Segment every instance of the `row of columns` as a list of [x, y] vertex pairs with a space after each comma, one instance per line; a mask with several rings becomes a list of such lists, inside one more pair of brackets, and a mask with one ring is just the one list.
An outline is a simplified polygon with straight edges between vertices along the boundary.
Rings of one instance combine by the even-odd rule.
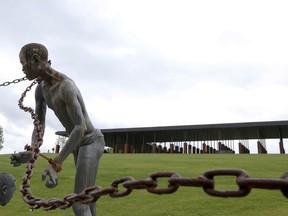
[[[218, 142], [218, 150], [212, 147], [205, 143], [202, 143], [201, 149], [185, 142], [184, 144], [183, 142], [183, 147], [178, 145], [174, 145], [173, 143], [170, 144], [168, 149], [166, 146], [158, 145], [155, 143], [150, 145], [144, 144], [141, 145], [141, 147], [140, 152], [136, 152], [139, 153], [170, 153], [193, 154], [205, 154], [226, 153], [230, 153], [234, 154], [235, 153], [234, 149], [229, 146], [228, 146], [221, 142]], [[124, 151], [116, 144], [113, 149], [113, 153], [136, 153], [132, 146], [126, 143], [125, 145], [124, 143]], [[249, 146], [248, 144], [244, 144], [241, 142], [238, 143], [239, 150], [239, 154], [250, 154]], [[267, 151], [265, 142], [257, 141], [257, 146], [258, 154], [267, 154]], [[282, 141], [279, 142], [280, 154], [285, 154], [285, 151], [284, 146]]]
[[[235, 151], [226, 145], [220, 142], [218, 142], [218, 151], [214, 148], [210, 146], [205, 143], [202, 143], [202, 150], [197, 147], [192, 145], [185, 142], [184, 144], [183, 142], [183, 147], [178, 145], [175, 145], [171, 142], [168, 149], [166, 146], [158, 145], [154, 143], [150, 145], [144, 144], [141, 145], [141, 149], [139, 153], [172, 153], [191, 154], [205, 154], [226, 153], [235, 153]], [[124, 145], [124, 151], [116, 144], [113, 149], [113, 153], [134, 153], [134, 151], [133, 146], [132, 146], [127, 143], [125, 144]]]

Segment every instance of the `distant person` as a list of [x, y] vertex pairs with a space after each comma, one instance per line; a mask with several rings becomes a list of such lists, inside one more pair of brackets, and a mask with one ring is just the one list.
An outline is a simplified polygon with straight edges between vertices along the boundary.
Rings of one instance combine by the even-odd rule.
[[[45, 118], [47, 106], [54, 111], [55, 114], [64, 127], [68, 136], [66, 143], [60, 152], [52, 161], [61, 166], [70, 153], [74, 153], [74, 158], [76, 169], [74, 192], [79, 193], [89, 186], [94, 186], [97, 174], [99, 160], [103, 153], [105, 144], [104, 137], [100, 130], [95, 128], [89, 118], [83, 99], [79, 90], [73, 81], [68, 77], [52, 68], [50, 59], [48, 62], [48, 50], [41, 44], [31, 43], [22, 47], [19, 55], [20, 61], [23, 67], [23, 71], [29, 80], [41, 79], [35, 91], [36, 106], [35, 111], [44, 129], [45, 129]], [[75, 216], [96, 216], [96, 203], [88, 204], [73, 203], [73, 209]], [[48, 188], [53, 188], [57, 186], [58, 180], [58, 173], [53, 165], [48, 164], [42, 175], [44, 181], [48, 175], [49, 179], [45, 182]], [[11, 155], [11, 163], [15, 166], [28, 162], [31, 157], [27, 156], [27, 152], [19, 152], [21, 153]], [[35, 128], [32, 135], [31, 148], [37, 138]]]

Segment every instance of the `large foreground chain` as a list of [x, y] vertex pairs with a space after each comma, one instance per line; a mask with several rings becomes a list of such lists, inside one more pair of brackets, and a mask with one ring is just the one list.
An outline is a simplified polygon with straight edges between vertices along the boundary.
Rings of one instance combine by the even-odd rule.
[[[28, 195], [23, 198], [29, 204], [31, 209], [37, 209], [42, 207], [45, 211], [56, 209], [56, 208], [65, 209], [71, 207], [74, 202], [81, 202], [83, 205], [95, 202], [101, 197], [107, 195], [113, 198], [117, 198], [127, 196], [134, 190], [144, 189], [153, 194], [170, 194], [176, 192], [180, 186], [193, 187], [202, 187], [205, 193], [212, 196], [221, 197], [243, 197], [248, 195], [252, 188], [265, 189], [280, 190], [285, 197], [288, 198], [288, 173], [285, 173], [281, 178], [277, 179], [254, 178], [250, 178], [248, 174], [243, 170], [235, 169], [214, 169], [206, 172], [201, 176], [193, 178], [182, 177], [178, 172], [159, 172], [151, 174], [148, 178], [140, 180], [136, 180], [132, 177], [129, 176], [118, 179], [112, 182], [110, 186], [106, 188], [102, 188], [98, 186], [95, 186], [87, 188], [78, 194], [67, 195], [63, 200], [57, 199], [51, 199], [47, 201], [40, 199], [34, 198]], [[214, 176], [235, 176], [238, 190], [215, 190], [215, 183]], [[158, 178], [167, 178], [167, 187], [158, 187]], [[119, 186], [124, 189], [120, 191]]]
[[[87, 188], [78, 194], [72, 194], [68, 195], [62, 199], [58, 199], [54, 198], [47, 201], [41, 198], [34, 197], [30, 189], [30, 180], [33, 174], [32, 169], [36, 166], [36, 161], [40, 154], [40, 149], [39, 149], [43, 142], [43, 133], [42, 126], [36, 114], [32, 108], [23, 106], [23, 101], [27, 92], [39, 81], [35, 80], [26, 89], [19, 100], [18, 106], [26, 112], [30, 113], [35, 127], [37, 139], [30, 150], [32, 152], [32, 156], [30, 160], [27, 164], [27, 170], [23, 178], [23, 181], [20, 190], [23, 195], [24, 201], [29, 205], [31, 210], [42, 208], [47, 211], [52, 210], [57, 208], [64, 209], [71, 207], [75, 201], [83, 204], [83, 205], [95, 202], [101, 197], [105, 195], [108, 195], [113, 198], [128, 196], [134, 189], [144, 189], [153, 194], [170, 194], [176, 192], [180, 186], [193, 187], [202, 187], [205, 193], [212, 196], [223, 197], [243, 197], [248, 195], [252, 188], [265, 189], [280, 190], [285, 197], [288, 198], [288, 172], [283, 174], [279, 179], [251, 178], [245, 170], [235, 169], [218, 169], [207, 171], [201, 176], [193, 178], [182, 177], [178, 172], [159, 172], [151, 174], [148, 178], [140, 180], [136, 180], [132, 177], [128, 176], [116, 180], [111, 183], [110, 187], [104, 188], [97, 186]], [[215, 189], [215, 176], [232, 176], [236, 177], [236, 183], [238, 187], [238, 190], [219, 190]], [[158, 178], [167, 178], [167, 187], [158, 187]], [[118, 188], [122, 185], [123, 191]]]

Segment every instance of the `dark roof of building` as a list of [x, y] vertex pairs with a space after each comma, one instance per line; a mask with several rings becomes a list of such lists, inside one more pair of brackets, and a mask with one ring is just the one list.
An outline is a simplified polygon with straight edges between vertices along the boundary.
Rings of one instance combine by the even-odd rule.
[[[237, 140], [260, 139], [281, 139], [288, 138], [288, 121], [266, 121], [264, 122], [253, 122], [233, 123], [211, 124], [189, 125], [168, 126], [148, 127], [121, 128], [105, 129], [101, 129], [101, 130], [105, 137], [106, 144], [111, 145], [118, 142], [128, 142], [138, 143], [161, 142], [194, 141], [223, 140]], [[57, 131], [55, 134], [65, 136], [67, 132]]]
[[288, 121], [268, 121], [264, 122], [252, 122], [234, 123], [212, 124], [188, 125], [169, 126], [147, 127], [122, 128], [106, 129], [101, 129], [106, 138], [124, 137], [128, 138], [139, 139], [145, 137], [145, 142], [151, 141], [152, 142], [180, 141], [188, 141], [223, 140], [265, 139], [288, 138]]

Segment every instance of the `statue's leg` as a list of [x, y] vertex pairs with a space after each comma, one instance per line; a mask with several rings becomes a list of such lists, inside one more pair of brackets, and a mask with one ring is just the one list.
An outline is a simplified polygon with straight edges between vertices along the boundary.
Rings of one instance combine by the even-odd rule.
[[[92, 143], [88, 145], [80, 147], [78, 154], [73, 155], [78, 157], [75, 158], [76, 164], [76, 171], [74, 191], [76, 193], [82, 192], [85, 188], [90, 187], [95, 185], [96, 178], [98, 169], [99, 160], [103, 153], [105, 144], [103, 136], [102, 138], [98, 138]], [[88, 205], [86, 204], [82, 204], [77, 202], [73, 204], [73, 208], [75, 216], [96, 216], [96, 204], [92, 203]]]

